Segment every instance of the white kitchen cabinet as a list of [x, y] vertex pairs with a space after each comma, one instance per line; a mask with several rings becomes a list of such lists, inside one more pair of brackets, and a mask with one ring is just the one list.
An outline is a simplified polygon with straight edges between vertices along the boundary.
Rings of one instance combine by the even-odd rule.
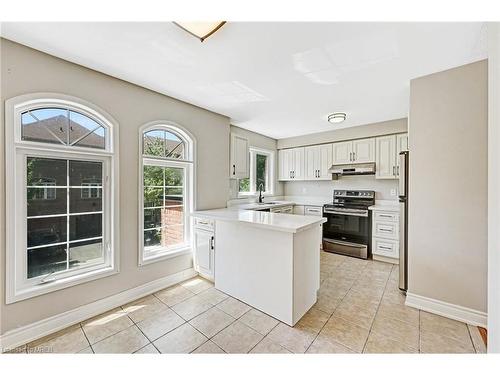
[[236, 134], [231, 134], [230, 153], [230, 177], [236, 179], [241, 179], [249, 177], [249, 143], [248, 139]]
[[386, 261], [392, 263], [398, 263], [399, 255], [399, 213], [394, 211], [375, 210], [373, 211], [372, 230], [372, 255], [375, 260]]
[[212, 280], [214, 279], [215, 259], [215, 232], [204, 228], [195, 226], [194, 235], [194, 245], [195, 249], [194, 254], [194, 269], [201, 275]]
[[279, 180], [288, 181], [300, 180], [304, 180], [305, 176], [304, 159], [304, 147], [290, 149], [280, 150], [278, 155], [279, 159]]
[[323, 216], [323, 211], [321, 206], [305, 206], [304, 213], [305, 215], [312, 216]]
[[401, 134], [379, 137], [376, 138], [376, 178], [381, 179], [395, 179], [399, 178], [399, 155], [400, 151], [408, 150], [408, 134], [406, 133]]
[[304, 165], [305, 166], [304, 177], [305, 180], [331, 180], [331, 174], [327, 173], [332, 164], [332, 153], [333, 149], [332, 144], [327, 144], [325, 145], [321, 145], [306, 147], [304, 149], [304, 156], [305, 160]]
[[376, 179], [396, 179], [396, 138], [395, 134], [390, 136], [376, 137]]
[[375, 139], [371, 138], [366, 138], [352, 141], [333, 143], [333, 164], [352, 164], [374, 162], [375, 160]]
[[353, 162], [358, 163], [366, 163], [375, 162], [375, 138], [368, 138], [364, 139], [354, 140], [353, 143], [352, 150], [353, 154], [352, 156]]
[[346, 142], [341, 142], [333, 143], [333, 164], [347, 164], [352, 163], [352, 149], [353, 145], [352, 141], [348, 141]]
[[400, 162], [399, 153], [402, 151], [408, 151], [408, 133], [403, 133], [405, 134], [400, 134], [396, 135], [396, 175], [399, 179], [400, 173]]

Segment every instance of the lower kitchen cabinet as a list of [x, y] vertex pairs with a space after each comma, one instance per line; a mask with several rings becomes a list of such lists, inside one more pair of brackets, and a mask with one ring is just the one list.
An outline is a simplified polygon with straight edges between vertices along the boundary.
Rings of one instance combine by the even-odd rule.
[[215, 259], [215, 234], [213, 222], [196, 219], [194, 231], [194, 268], [202, 276], [212, 280], [214, 279]]
[[372, 216], [372, 251], [373, 259], [397, 264], [399, 261], [399, 212], [390, 211], [374, 210]]

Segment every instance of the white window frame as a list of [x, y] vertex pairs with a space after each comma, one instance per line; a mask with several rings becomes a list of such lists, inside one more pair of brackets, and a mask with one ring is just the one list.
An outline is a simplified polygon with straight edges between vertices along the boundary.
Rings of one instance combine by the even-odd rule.
[[[18, 96], [7, 100], [5, 105], [6, 113], [6, 215], [9, 219], [6, 224], [6, 304], [12, 303], [115, 274], [119, 272], [119, 217], [118, 213], [119, 199], [116, 183], [118, 182], [118, 126], [111, 116], [97, 106], [75, 97], [54, 93], [38, 93]], [[97, 161], [103, 163], [103, 231], [103, 247], [104, 263], [57, 272], [27, 279], [27, 250], [26, 161], [28, 157]], [[24, 140], [21, 133], [21, 114], [26, 111], [47, 107], [58, 107], [76, 111], [90, 117], [106, 128], [105, 150]]]
[[[191, 214], [194, 210], [196, 197], [195, 192], [196, 181], [195, 180], [196, 141], [192, 134], [181, 126], [171, 121], [155, 121], [143, 125], [139, 130], [139, 195], [138, 199], [139, 203], [139, 209], [138, 262], [139, 266], [143, 266], [170, 258], [192, 253], [192, 248], [193, 235]], [[184, 205], [184, 229], [185, 241], [182, 245], [169, 247], [163, 247], [159, 246], [153, 251], [145, 251], [144, 241], [144, 168], [145, 165], [179, 168], [184, 168], [184, 175], [185, 179], [183, 183]], [[180, 159], [150, 156], [143, 154], [143, 140], [144, 134], [152, 130], [164, 130], [172, 133], [178, 136], [184, 143], [184, 159]]]
[[[275, 187], [275, 151], [259, 148], [253, 147], [249, 147], [250, 171], [249, 175], [250, 183], [250, 192], [238, 192], [238, 197], [253, 197], [259, 195], [258, 187], [254, 185], [256, 185], [256, 158], [257, 154], [264, 155], [268, 157], [267, 161], [268, 165], [267, 172], [267, 190], [262, 192], [262, 196], [273, 196]], [[239, 187], [239, 180], [238, 182], [238, 189]]]

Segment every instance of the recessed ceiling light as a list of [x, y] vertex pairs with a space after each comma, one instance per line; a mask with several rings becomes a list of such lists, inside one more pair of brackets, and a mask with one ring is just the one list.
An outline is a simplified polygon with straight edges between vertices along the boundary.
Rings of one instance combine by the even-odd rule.
[[213, 22], [172, 22], [190, 34], [198, 38], [202, 42], [207, 38], [213, 34], [219, 29], [227, 22], [224, 21], [217, 21]]
[[333, 123], [338, 123], [342, 122], [346, 120], [346, 113], [340, 112], [335, 112], [329, 115], [328, 116], [328, 122]]

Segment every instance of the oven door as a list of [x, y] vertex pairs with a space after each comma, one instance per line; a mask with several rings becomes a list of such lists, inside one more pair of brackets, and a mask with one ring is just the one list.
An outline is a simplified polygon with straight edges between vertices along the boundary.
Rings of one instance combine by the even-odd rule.
[[351, 212], [348, 210], [338, 211], [325, 209], [323, 216], [327, 218], [327, 222], [323, 224], [323, 238], [326, 239], [335, 240], [363, 245], [368, 245], [370, 236], [370, 219], [368, 211], [354, 210]]

